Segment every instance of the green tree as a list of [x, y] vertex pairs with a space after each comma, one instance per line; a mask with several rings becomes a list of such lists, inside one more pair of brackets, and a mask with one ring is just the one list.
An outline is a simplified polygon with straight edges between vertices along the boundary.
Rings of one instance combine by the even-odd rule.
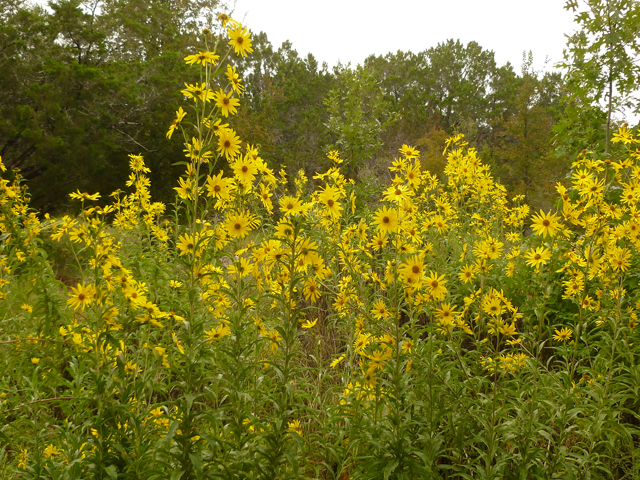
[[320, 65], [312, 54], [302, 59], [290, 42], [284, 42], [276, 52], [263, 32], [255, 36], [255, 54], [242, 61], [239, 68], [242, 76], [246, 79], [247, 87], [244, 97], [245, 105], [237, 118], [245, 140], [258, 145], [263, 158], [276, 166], [283, 165], [294, 171], [307, 166], [312, 172], [323, 168], [327, 163], [323, 148], [329, 141], [328, 132], [325, 126], [329, 118], [323, 103], [335, 80], [325, 64]]
[[[373, 73], [382, 90], [385, 100], [389, 102], [393, 111], [399, 113], [399, 118], [383, 134], [383, 140], [390, 149], [397, 151], [397, 145], [405, 143], [412, 144], [428, 130], [435, 126], [429, 121], [435, 119], [429, 116], [425, 106], [428, 100], [427, 96], [429, 89], [427, 70], [428, 66], [424, 52], [416, 53], [399, 51], [395, 53], [390, 53], [384, 56], [370, 56], [364, 61], [364, 66]], [[394, 154], [389, 151], [390, 155]]]
[[355, 69], [339, 66], [334, 70], [337, 77], [337, 85], [331, 91], [325, 100], [325, 104], [329, 113], [328, 129], [334, 136], [334, 145], [345, 157], [345, 170], [348, 175], [355, 177], [362, 166], [372, 160], [383, 144], [381, 137], [382, 132], [398, 119], [397, 112], [392, 111], [390, 102], [385, 99], [383, 90], [372, 71], [368, 68], [359, 66]]
[[632, 94], [640, 87], [640, 3], [636, 0], [568, 0], [564, 8], [575, 13], [575, 21], [580, 29], [568, 39], [562, 66], [568, 69], [567, 78], [567, 87], [570, 93], [567, 103], [567, 118], [560, 131], [565, 137], [579, 135], [585, 138], [586, 146], [593, 148], [599, 143], [598, 133], [603, 130], [598, 125], [604, 124], [604, 138], [605, 154], [609, 155], [610, 134], [612, 123], [612, 114], [624, 107], [634, 107], [638, 112], [638, 104], [633, 104]]
[[524, 62], [512, 114], [506, 118], [496, 120], [493, 147], [491, 153], [494, 173], [507, 188], [510, 193], [524, 195], [527, 202], [534, 208], [550, 208], [550, 199], [555, 196], [554, 184], [562, 178], [565, 172], [564, 162], [552, 153], [553, 125], [557, 118], [556, 110], [559, 102], [559, 95], [557, 91], [558, 74], [547, 73], [540, 78], [539, 74], [532, 69], [532, 58], [530, 54]]
[[445, 130], [450, 131], [455, 127], [465, 124], [471, 124], [479, 127], [478, 136], [483, 137], [488, 135], [488, 129], [491, 118], [488, 114], [490, 105], [489, 97], [496, 72], [496, 64], [493, 52], [484, 50], [475, 42], [470, 42], [465, 46], [459, 41], [448, 40], [427, 51], [429, 96], [428, 107], [432, 115], [438, 115], [441, 119], [441, 125]]
[[153, 0], [148, 2], [59, 0], [51, 1], [47, 10], [16, 0], [0, 5], [0, 65], [5, 73], [0, 79], [0, 154], [9, 168], [20, 168], [29, 182], [35, 205], [45, 212], [65, 208], [66, 193], [77, 188], [97, 190], [107, 194], [121, 186], [127, 177], [127, 153], [143, 153], [154, 174], [152, 181], [163, 199], [171, 198], [172, 164], [182, 158], [181, 146], [166, 141], [165, 133], [181, 98], [179, 91], [185, 80], [193, 81], [181, 58], [197, 44], [202, 27], [212, 16], [216, 1], [176, 2]]

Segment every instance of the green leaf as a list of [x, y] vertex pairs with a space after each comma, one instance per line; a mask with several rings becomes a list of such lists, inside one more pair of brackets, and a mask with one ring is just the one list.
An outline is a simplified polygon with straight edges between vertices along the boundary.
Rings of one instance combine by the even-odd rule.
[[184, 470], [175, 470], [172, 474], [170, 478], [170, 480], [179, 480], [182, 476], [184, 474]]
[[203, 460], [201, 455], [197, 454], [189, 454], [190, 459], [196, 473], [196, 475], [198, 479], [202, 477], [203, 465]]
[[384, 479], [384, 480], [388, 480], [388, 479], [393, 472], [397, 467], [399, 465], [399, 461], [397, 459], [392, 462], [387, 464], [383, 471]]
[[117, 479], [118, 475], [117, 473], [117, 469], [115, 465], [110, 465], [110, 466], [105, 468], [106, 473], [108, 474], [110, 478], [115, 479]]
[[298, 476], [299, 468], [298, 462], [297, 461], [293, 452], [289, 451], [285, 451], [285, 456], [289, 462], [290, 465], [293, 469], [294, 473], [296, 477]]
[[167, 433], [162, 439], [158, 441], [158, 447], [160, 447], [165, 443], [171, 440], [179, 427], [180, 423], [176, 421], [171, 424], [171, 425], [168, 432]]

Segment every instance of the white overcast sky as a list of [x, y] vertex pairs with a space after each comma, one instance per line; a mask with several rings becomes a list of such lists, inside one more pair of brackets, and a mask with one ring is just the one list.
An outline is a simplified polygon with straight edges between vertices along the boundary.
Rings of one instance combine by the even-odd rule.
[[371, 54], [382, 55], [400, 50], [418, 52], [434, 46], [448, 39], [459, 39], [465, 44], [474, 40], [484, 49], [493, 50], [498, 66], [510, 61], [516, 72], [520, 72], [523, 51], [532, 50], [535, 70], [542, 70], [547, 57], [550, 61], [545, 70], [551, 70], [553, 65], [562, 60], [562, 53], [566, 42], [565, 35], [574, 33], [573, 14], [564, 9], [564, 0], [459, 0], [453, 1], [411, 0], [235, 0], [234, 19], [241, 21], [253, 32], [264, 31], [276, 49], [288, 39], [302, 57], [311, 52], [320, 63], [327, 62], [331, 68], [340, 61], [355, 66]]
[[[233, 11], [233, 18], [244, 23], [252, 32], [264, 31], [275, 48], [279, 48], [287, 39], [303, 58], [310, 52], [321, 63], [326, 61], [331, 68], [340, 62], [354, 66], [363, 62], [370, 54], [381, 55], [398, 50], [420, 52], [448, 39], [460, 40], [465, 44], [474, 40], [484, 49], [493, 51], [499, 67], [510, 61], [516, 72], [520, 73], [523, 52], [532, 51], [535, 70], [551, 70], [555, 64], [563, 59], [562, 53], [566, 42], [565, 35], [575, 32], [572, 13], [564, 9], [564, 0], [362, 0], [224, 0]], [[45, 7], [49, 0], [30, 0]]]

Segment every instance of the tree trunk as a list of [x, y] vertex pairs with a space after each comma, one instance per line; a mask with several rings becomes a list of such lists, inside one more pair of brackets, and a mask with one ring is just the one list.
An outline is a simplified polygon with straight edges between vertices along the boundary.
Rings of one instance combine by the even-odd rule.
[[36, 150], [35, 144], [31, 146], [21, 154], [20, 157], [13, 162], [10, 167], [12, 169], [20, 168], [20, 164], [21, 166]]

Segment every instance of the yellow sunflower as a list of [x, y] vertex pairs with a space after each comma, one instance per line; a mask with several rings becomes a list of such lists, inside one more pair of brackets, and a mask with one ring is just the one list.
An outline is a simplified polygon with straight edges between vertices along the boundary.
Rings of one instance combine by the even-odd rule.
[[381, 320], [388, 316], [389, 316], [389, 312], [383, 300], [379, 299], [374, 302], [373, 307], [370, 312], [377, 320]]
[[386, 190], [385, 190], [383, 199], [386, 201], [392, 201], [390, 202], [400, 203], [408, 198], [410, 191], [405, 185], [399, 184], [397, 185], [393, 185]]
[[554, 340], [564, 342], [568, 341], [572, 336], [573, 332], [569, 329], [566, 327], [564, 327], [560, 330], [555, 330], [553, 337]]
[[212, 153], [207, 146], [194, 137], [192, 137], [192, 142], [185, 144], [187, 148], [183, 150], [186, 156], [196, 161], [200, 160], [205, 163], [208, 163], [213, 154]]
[[246, 30], [248, 29], [241, 27], [243, 26], [239, 25], [234, 28], [227, 31], [227, 34], [230, 38], [229, 45], [233, 46], [236, 54], [245, 57], [247, 56], [247, 53], [251, 53], [253, 52], [251, 40], [251, 33]]
[[410, 279], [410, 284], [418, 283], [422, 277], [424, 270], [424, 261], [417, 255], [413, 255], [415, 256], [410, 257], [405, 264], [401, 265], [401, 271], [405, 280], [405, 281]]
[[221, 172], [215, 176], [207, 176], [206, 187], [209, 193], [209, 196], [223, 201], [227, 201], [230, 199], [231, 189], [231, 183], [230, 179], [223, 178], [223, 172]]
[[237, 94], [242, 95], [244, 91], [244, 86], [240, 83], [241, 79], [236, 71], [236, 68], [229, 65], [227, 65], [227, 69], [225, 73], [230, 82], [233, 89]]
[[68, 300], [69, 306], [76, 310], [77, 310], [79, 306], [82, 310], [93, 303], [94, 297], [96, 292], [94, 285], [86, 285], [83, 283], [76, 286], [78, 287], [71, 287], [73, 292]]
[[216, 328], [209, 331], [204, 331], [204, 334], [207, 339], [208, 344], [213, 342], [231, 334], [231, 331], [229, 326], [225, 324], [221, 324]]
[[390, 233], [396, 231], [398, 227], [398, 215], [397, 210], [385, 207], [383, 207], [376, 212], [374, 222], [378, 230], [386, 233]]
[[533, 222], [532, 227], [534, 231], [537, 235], [541, 235], [546, 238], [547, 234], [548, 236], [553, 237], [561, 227], [558, 216], [552, 213], [547, 214], [542, 210], [540, 210], [540, 214], [535, 215], [533, 218]]
[[285, 216], [288, 215], [292, 215], [300, 213], [303, 211], [303, 207], [302, 203], [299, 198], [291, 196], [283, 196], [279, 201], [281, 209]]
[[185, 62], [189, 65], [198, 64], [205, 65], [208, 63], [215, 65], [220, 56], [212, 52], [204, 51], [206, 52], [201, 52], [185, 57]]
[[313, 303], [320, 297], [320, 293], [318, 288], [318, 284], [314, 278], [308, 278], [304, 283], [304, 288], [303, 290], [305, 298]]
[[233, 115], [237, 113], [237, 108], [240, 104], [239, 100], [231, 96], [231, 93], [227, 94], [221, 89], [216, 93], [214, 95], [214, 100], [217, 107], [220, 108], [221, 112], [224, 117], [228, 117], [229, 114]]
[[325, 206], [327, 211], [332, 218], [339, 218], [341, 214], [342, 206], [338, 201], [340, 193], [338, 188], [331, 186], [327, 186], [318, 196], [319, 202]]
[[387, 245], [388, 241], [386, 235], [383, 231], [378, 231], [373, 237], [371, 241], [368, 243], [368, 247], [369, 247], [376, 251], [379, 251]]
[[466, 265], [462, 267], [458, 275], [459, 279], [465, 283], [467, 283], [472, 280], [475, 276], [475, 270], [473, 266], [466, 264]]
[[241, 141], [233, 129], [224, 129], [220, 134], [218, 138], [218, 152], [225, 157], [228, 161], [232, 160], [236, 157], [240, 150]]
[[531, 266], [538, 270], [541, 265], [545, 265], [551, 257], [552, 255], [550, 250], [546, 248], [541, 246], [541, 247], [529, 249], [525, 254], [526, 264]]
[[294, 235], [294, 230], [293, 226], [286, 221], [282, 220], [276, 225], [275, 232], [275, 236], [281, 238], [286, 238], [293, 241]]
[[196, 251], [196, 240], [192, 235], [186, 234], [180, 236], [176, 247], [179, 251], [180, 256], [191, 254]]
[[234, 174], [239, 181], [244, 185], [248, 185], [252, 183], [258, 171], [254, 161], [252, 160], [250, 156], [246, 155], [244, 157], [239, 156], [232, 166]]
[[225, 224], [226, 231], [229, 236], [235, 238], [244, 238], [251, 230], [257, 226], [259, 222], [255, 217], [247, 212], [238, 212], [236, 213], [230, 213], [227, 217]]
[[259, 184], [260, 190], [259, 197], [262, 203], [270, 214], [273, 210], [273, 205], [271, 200], [272, 194], [271, 189], [263, 183]]
[[428, 286], [429, 292], [434, 299], [443, 299], [447, 291], [444, 285], [446, 284], [445, 275], [438, 276], [437, 272], [430, 271], [430, 275], [426, 278], [424, 283]]

